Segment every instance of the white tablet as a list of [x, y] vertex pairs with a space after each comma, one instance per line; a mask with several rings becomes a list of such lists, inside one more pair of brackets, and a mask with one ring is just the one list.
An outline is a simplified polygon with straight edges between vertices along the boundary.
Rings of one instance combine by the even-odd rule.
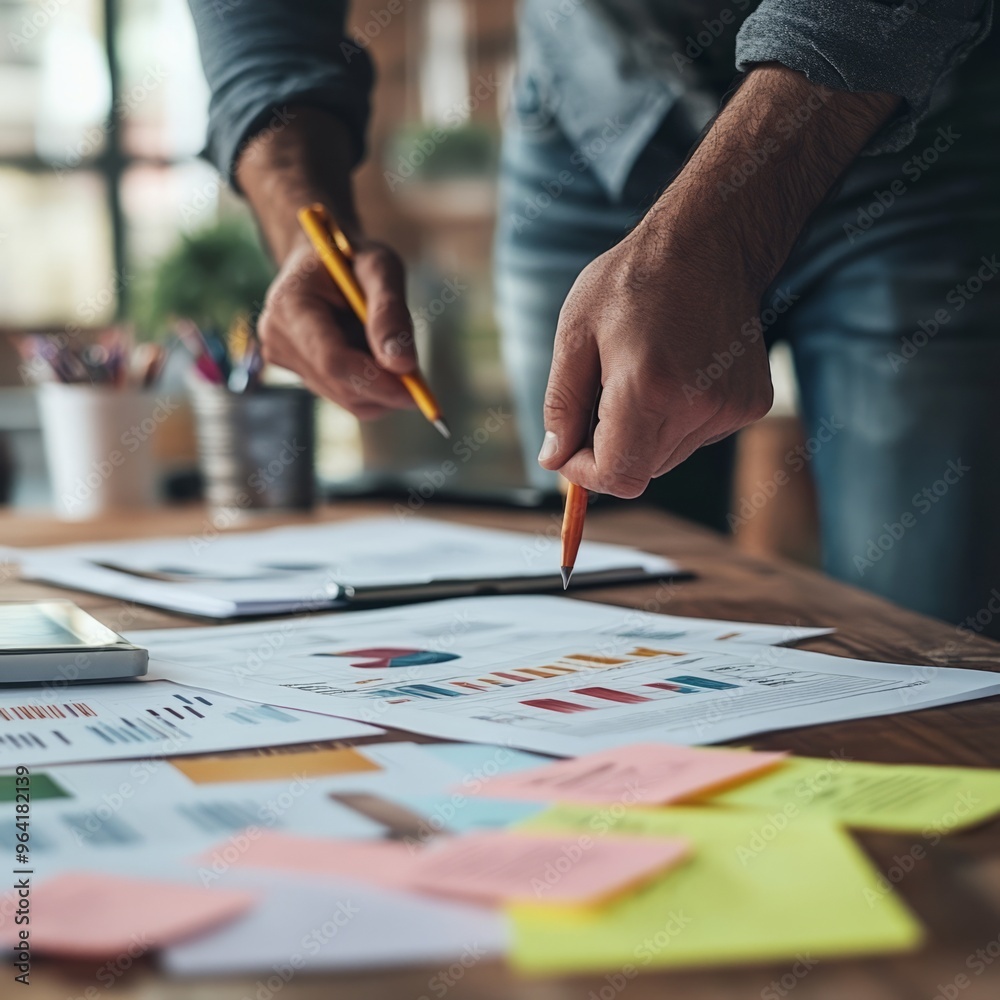
[[148, 651], [130, 643], [71, 602], [64, 600], [0, 603], [0, 684], [71, 683], [116, 680], [143, 675], [147, 672]]

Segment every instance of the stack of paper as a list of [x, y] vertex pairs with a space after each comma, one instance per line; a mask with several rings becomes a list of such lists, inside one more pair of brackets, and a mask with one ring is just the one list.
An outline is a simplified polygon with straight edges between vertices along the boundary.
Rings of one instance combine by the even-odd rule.
[[[18, 555], [24, 577], [189, 614], [217, 618], [281, 613], [336, 607], [364, 601], [408, 601], [467, 594], [560, 589], [558, 538], [479, 528], [416, 518], [374, 518], [334, 524], [276, 528], [264, 531], [220, 535], [216, 530], [188, 537], [20, 550]], [[627, 547], [590, 542], [581, 550], [573, 580], [581, 584], [676, 576], [680, 570], [674, 562]]]

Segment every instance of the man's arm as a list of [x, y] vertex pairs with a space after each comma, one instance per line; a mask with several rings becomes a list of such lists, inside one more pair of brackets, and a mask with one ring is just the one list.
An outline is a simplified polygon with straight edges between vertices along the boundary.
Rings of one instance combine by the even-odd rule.
[[[297, 372], [314, 392], [329, 397], [363, 419], [415, 405], [398, 380], [387, 372], [404, 373], [416, 368], [412, 323], [405, 304], [403, 266], [392, 250], [366, 240], [359, 228], [350, 175], [363, 153], [373, 73], [364, 49], [343, 34], [347, 0], [190, 0], [211, 94], [208, 155], [249, 201], [280, 269], [269, 291], [258, 327], [266, 359]], [[357, 274], [369, 300], [369, 325], [363, 331], [297, 225], [296, 209], [316, 201], [325, 204], [355, 244]]]
[[[751, 71], [684, 168], [628, 238], [590, 264], [577, 279], [561, 311], [545, 407], [546, 438], [538, 461], [588, 489], [624, 497], [638, 497], [651, 479], [670, 470], [703, 445], [722, 438], [766, 414], [773, 398], [766, 353], [759, 327], [752, 325], [763, 293], [780, 268], [802, 228], [835, 181], [894, 110], [900, 98], [887, 94], [847, 93], [812, 84], [803, 75], [781, 66], [761, 66]], [[600, 386], [604, 386], [593, 447], [586, 444], [592, 406]], [[716, 355], [732, 359], [727, 369], [716, 362]]]

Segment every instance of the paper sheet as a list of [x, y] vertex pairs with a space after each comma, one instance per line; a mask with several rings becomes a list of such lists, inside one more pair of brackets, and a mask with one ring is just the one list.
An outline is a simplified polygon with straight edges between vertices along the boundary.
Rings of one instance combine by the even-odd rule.
[[561, 806], [524, 825], [522, 829], [572, 831], [593, 841], [609, 833], [688, 837], [695, 846], [690, 861], [636, 893], [594, 915], [556, 914], [549, 908], [513, 907], [514, 937], [513, 960], [522, 970], [534, 973], [560, 973], [631, 969], [631, 975], [648, 968], [760, 961], [790, 961], [803, 954], [821, 958], [909, 950], [921, 941], [921, 929], [894, 891], [886, 892], [875, 869], [843, 829], [825, 822], [801, 820], [768, 842], [760, 836], [769, 818], [766, 813], [684, 807], [619, 811], [606, 808]]
[[[547, 579], [550, 586], [560, 586], [558, 543], [534, 534], [489, 530], [429, 519], [384, 517], [332, 524], [275, 528], [256, 532], [222, 534], [208, 529], [204, 536], [55, 547], [20, 551], [22, 573], [27, 577], [182, 612], [220, 618], [338, 606], [353, 592], [391, 587], [424, 586], [435, 583], [460, 587], [474, 581]], [[679, 568], [671, 561], [626, 547], [588, 542], [580, 549], [575, 578], [584, 582], [590, 574], [630, 568], [659, 577], [675, 575]]]
[[[251, 908], [256, 903], [256, 895], [245, 891], [210, 890], [195, 886], [152, 880], [82, 872], [67, 872], [32, 887], [31, 900], [30, 949], [39, 953], [71, 958], [104, 959], [125, 955], [137, 958], [149, 951], [193, 936], [233, 919]], [[11, 942], [18, 929], [9, 923], [0, 935]]]
[[627, 746], [516, 772], [485, 781], [474, 794], [516, 800], [587, 803], [622, 803], [651, 806], [674, 802], [724, 786], [749, 779], [782, 763], [786, 754], [773, 752], [766, 753], [694, 748], [664, 744], [633, 744]]
[[[315, 751], [260, 753], [207, 760], [213, 765], [228, 761], [236, 765], [232, 781], [197, 781], [185, 772], [192, 758], [160, 759], [61, 765], [32, 770], [32, 855], [45, 873], [81, 868], [102, 871], [125, 871], [124, 865], [135, 862], [134, 871], [145, 875], [170, 873], [179, 860], [195, 856], [220, 843], [238, 844], [268, 832], [360, 839], [383, 837], [384, 827], [331, 798], [331, 794], [363, 790], [399, 802], [407, 796], [435, 800], [458, 781], [473, 775], [412, 743], [374, 744], [347, 752], [364, 758], [374, 769], [310, 776], [307, 763], [315, 760]], [[0, 803], [0, 850], [13, 855], [16, 844], [16, 812], [13, 800]], [[266, 772], [272, 762], [280, 762], [282, 777], [272, 771], [258, 780], [247, 780], [246, 768], [259, 763]], [[463, 800], [450, 792], [442, 809], [461, 807]]]
[[[377, 838], [384, 832], [380, 826], [331, 799], [327, 793], [304, 782], [290, 781], [283, 785], [243, 783], [231, 786], [202, 786], [156, 794], [156, 785], [169, 787], [169, 782], [154, 782], [141, 791], [134, 778], [107, 785], [101, 794], [32, 803], [31, 857], [37, 871], [48, 874], [75, 869], [110, 872], [120, 872], [128, 856], [148, 859], [141, 871], [151, 876], [168, 872], [177, 861], [195, 856], [211, 847], [226, 843], [232, 851], [270, 831], [291, 831], [312, 836], [337, 834], [349, 838]], [[13, 808], [0, 808], [0, 850], [13, 857], [17, 830]]]
[[168, 681], [137, 681], [84, 686], [0, 688], [0, 768], [79, 761], [164, 756], [355, 737], [375, 734], [383, 730], [360, 724], [241, 699], [237, 696], [182, 687]]
[[322, 885], [292, 877], [258, 872], [233, 871], [223, 880], [222, 885], [249, 889], [263, 896], [260, 905], [243, 917], [214, 932], [168, 949], [161, 958], [164, 969], [173, 976], [273, 975], [284, 970], [312, 972], [352, 969], [388, 969], [411, 965], [428, 968], [427, 996], [444, 996], [461, 973], [507, 951], [507, 920], [494, 910], [451, 901], [390, 891], [345, 880], [324, 880]]
[[776, 813], [788, 819], [824, 817], [857, 828], [938, 836], [974, 825], [1000, 813], [1000, 771], [993, 769], [863, 763], [836, 758], [822, 759], [794, 757], [779, 770], [708, 798], [711, 805], [748, 808]]
[[[151, 648], [150, 674], [293, 707], [330, 713], [448, 739], [495, 743], [567, 757], [642, 741], [699, 744], [731, 740], [764, 731], [901, 712], [1000, 693], [1000, 676], [989, 672], [876, 663], [748, 643], [788, 642], [816, 631], [675, 618], [553, 597], [475, 598], [274, 623], [132, 634], [131, 638]], [[398, 651], [398, 665], [383, 667], [387, 648]]]

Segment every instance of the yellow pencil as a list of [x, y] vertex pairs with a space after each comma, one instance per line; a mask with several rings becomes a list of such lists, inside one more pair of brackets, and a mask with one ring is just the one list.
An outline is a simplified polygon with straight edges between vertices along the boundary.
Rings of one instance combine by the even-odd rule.
[[[367, 305], [364, 292], [357, 280], [352, 264], [353, 250], [347, 238], [332, 219], [323, 205], [317, 204], [299, 210], [298, 219], [319, 257], [362, 324], [367, 322]], [[451, 434], [440, 407], [433, 393], [419, 371], [398, 376], [424, 416], [446, 438], [450, 438]]]

